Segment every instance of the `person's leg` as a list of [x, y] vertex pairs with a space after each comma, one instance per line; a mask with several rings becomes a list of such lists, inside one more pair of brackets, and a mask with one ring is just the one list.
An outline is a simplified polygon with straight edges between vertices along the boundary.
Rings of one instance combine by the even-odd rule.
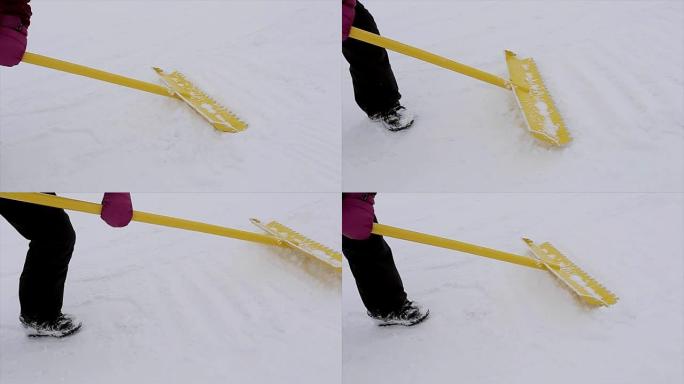
[[[343, 42], [343, 55], [349, 63], [356, 101], [360, 108], [370, 117], [389, 111], [398, 104], [401, 97], [395, 77], [392, 70], [386, 50], [354, 39], [350, 38]], [[377, 26], [372, 16], [360, 2], [356, 4], [356, 14], [353, 26], [371, 32], [379, 34]]]
[[39, 320], [50, 320], [56, 318], [61, 312], [65, 282], [69, 263], [73, 252], [75, 241], [75, 233], [67, 215], [63, 210], [4, 199], [0, 199], [0, 214], [24, 237], [30, 241], [29, 248], [20, 280], [19, 293], [22, 317]]
[[384, 316], [401, 308], [407, 297], [401, 279], [394, 262], [391, 249], [382, 237], [378, 235], [372, 235], [368, 240], [354, 240], [343, 236], [342, 248], [344, 254], [348, 261], [360, 295], [365, 306], [371, 314]]

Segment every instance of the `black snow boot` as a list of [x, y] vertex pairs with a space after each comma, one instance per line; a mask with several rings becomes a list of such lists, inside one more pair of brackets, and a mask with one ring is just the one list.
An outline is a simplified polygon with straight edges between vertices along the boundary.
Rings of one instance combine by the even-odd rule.
[[55, 337], [59, 338], [71, 335], [78, 331], [82, 326], [81, 322], [76, 320], [72, 315], [65, 314], [61, 314], [53, 320], [46, 321], [27, 318], [22, 315], [20, 317], [20, 322], [24, 327], [29, 337]]
[[400, 309], [385, 315], [372, 314], [369, 311], [367, 315], [376, 320], [378, 326], [383, 326], [399, 325], [410, 326], [418, 324], [427, 318], [429, 314], [429, 310], [425, 310], [419, 305], [411, 301], [406, 300]]
[[408, 129], [414, 124], [415, 116], [411, 113], [403, 106], [399, 104], [395, 104], [390, 110], [370, 116], [371, 120], [376, 121], [380, 121], [386, 129], [393, 132]]

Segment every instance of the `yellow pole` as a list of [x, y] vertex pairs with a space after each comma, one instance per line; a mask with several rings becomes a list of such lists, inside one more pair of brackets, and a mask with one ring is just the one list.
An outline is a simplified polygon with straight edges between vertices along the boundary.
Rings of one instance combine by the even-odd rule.
[[83, 76], [127, 87], [165, 96], [179, 98], [166, 88], [156, 84], [142, 81], [107, 72], [89, 67], [60, 60], [37, 54], [26, 52], [22, 60], [24, 62], [65, 72]]
[[389, 237], [430, 245], [443, 248], [450, 249], [503, 261], [529, 267], [544, 270], [548, 269], [543, 264], [531, 258], [476, 245], [436, 236], [376, 223], [373, 226], [372, 233]]
[[[349, 37], [377, 46], [391, 50], [462, 74], [506, 89], [511, 89], [509, 82], [503, 78], [475, 68], [415, 47], [354, 27], [352, 27], [350, 32]], [[527, 87], [516, 84], [515, 85], [522, 90], [528, 91]]]
[[[269, 245], [276, 246], [287, 247], [281, 241], [271, 236], [258, 233], [250, 232], [173, 217], [160, 215], [139, 211], [134, 211], [132, 220], [145, 223], [211, 234]], [[23, 202], [64, 209], [99, 215], [102, 208], [101, 204], [92, 203], [68, 198], [40, 193], [12, 193], [0, 192], [0, 198], [5, 198]]]

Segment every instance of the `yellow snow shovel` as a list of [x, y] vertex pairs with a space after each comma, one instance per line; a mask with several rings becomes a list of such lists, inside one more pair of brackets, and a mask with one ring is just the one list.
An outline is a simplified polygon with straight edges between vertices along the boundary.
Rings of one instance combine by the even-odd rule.
[[312, 240], [288, 227], [276, 221], [272, 221], [264, 225], [259, 219], [251, 218], [250, 221], [256, 226], [271, 235], [281, 240], [292, 247], [300, 250], [324, 263], [338, 271], [342, 270], [342, 254]]
[[[273, 230], [268, 230], [269, 235], [235, 229], [189, 220], [139, 211], [134, 211], [132, 220], [145, 223], [216, 235], [274, 246], [289, 248], [303, 253], [311, 257], [325, 262], [327, 266], [334, 268], [337, 272], [341, 272], [341, 255], [334, 251], [276, 222], [269, 223], [266, 227]], [[4, 198], [23, 202], [99, 215], [102, 208], [101, 204], [92, 203], [63, 197], [40, 193], [12, 193], [0, 192], [0, 198]], [[322, 255], [339, 261], [337, 265], [324, 261]]]
[[533, 59], [520, 59], [512, 51], [504, 51], [510, 75], [510, 81], [500, 77], [426, 51], [352, 26], [349, 37], [380, 47], [388, 49], [468, 76], [513, 91], [529, 131], [535, 138], [550, 145], [560, 147], [569, 143], [572, 139], [542, 80], [541, 76]]
[[247, 128], [247, 124], [241, 120], [237, 116], [200, 90], [190, 82], [180, 72], [166, 73], [157, 67], [153, 68], [167, 87], [122, 76], [96, 69], [32, 53], [26, 51], [22, 61], [28, 63], [57, 70], [87, 77], [111, 83], [160, 95], [179, 99], [185, 102], [218, 130], [233, 133], [242, 131]]
[[534, 258], [514, 254], [468, 243], [413, 231], [376, 223], [371, 230], [374, 234], [450, 249], [503, 261], [537, 269], [549, 271], [565, 286], [571, 290], [585, 303], [591, 306], [609, 306], [618, 302], [618, 297], [599, 283], [571, 261], [548, 242], [538, 245], [528, 238], [522, 238], [532, 253]]

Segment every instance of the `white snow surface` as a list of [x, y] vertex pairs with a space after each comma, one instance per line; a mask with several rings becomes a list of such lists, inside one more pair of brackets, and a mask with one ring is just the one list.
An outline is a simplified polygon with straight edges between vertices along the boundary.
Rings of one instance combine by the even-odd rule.
[[[71, 212], [70, 216], [77, 234], [77, 243], [68, 276], [63, 310], [79, 317], [85, 323], [80, 333], [64, 339], [30, 339], [25, 336], [18, 321], [19, 308], [17, 287], [28, 244], [4, 219], [0, 221], [0, 383], [76, 383], [339, 383], [341, 368], [340, 275], [326, 273], [306, 258], [292, 251], [232, 239], [133, 222], [124, 229], [111, 229], [95, 215]], [[339, 250], [339, 194], [317, 194], [198, 194], [132, 194], [135, 209], [175, 216], [258, 232], [247, 218], [275, 219], [332, 248]], [[97, 201], [102, 195], [65, 194], [82, 200]]]
[[387, 238], [409, 297], [431, 309], [430, 318], [415, 327], [377, 327], [366, 315], [346, 262], [343, 279], [343, 375], [345, 383], [506, 383], [515, 384], [551, 382], [561, 384], [592, 383], [601, 384], [682, 383], [684, 358], [683, 319], [684, 200], [680, 194], [453, 194], [381, 194], [376, 197], [376, 211], [379, 222], [531, 256], [520, 237], [529, 237], [538, 243], [549, 241], [572, 261], [620, 297], [616, 305], [606, 308], [592, 309], [583, 305], [549, 273], [453, 251]]
[[340, 135], [339, 8], [319, 1], [84, 1], [34, 0], [28, 50], [154, 83], [163, 84], [151, 68], [156, 65], [167, 71], [177, 70], [215, 100], [229, 108], [250, 125], [245, 132], [234, 134], [218, 132], [190, 107], [181, 101], [27, 64], [0, 69], [0, 189], [5, 190], [65, 190], [74, 192], [112, 190], [199, 192], [222, 192], [339, 191], [341, 161]]
[[541, 145], [529, 134], [512, 93], [495, 86], [392, 52], [390, 58], [403, 97], [401, 102], [418, 116], [411, 130], [394, 133], [369, 120], [355, 104], [347, 62], [342, 58], [343, 182], [345, 190], [400, 192], [548, 192], [624, 191], [637, 192], [683, 191], [684, 184], [684, 3], [680, 1], [486, 1], [395, 1], [367, 0], [363, 2], [373, 15], [382, 34], [506, 78], [508, 73], [503, 50], [510, 49], [523, 58], [533, 56], [549, 91], [574, 140], [567, 148], [553, 149]]

